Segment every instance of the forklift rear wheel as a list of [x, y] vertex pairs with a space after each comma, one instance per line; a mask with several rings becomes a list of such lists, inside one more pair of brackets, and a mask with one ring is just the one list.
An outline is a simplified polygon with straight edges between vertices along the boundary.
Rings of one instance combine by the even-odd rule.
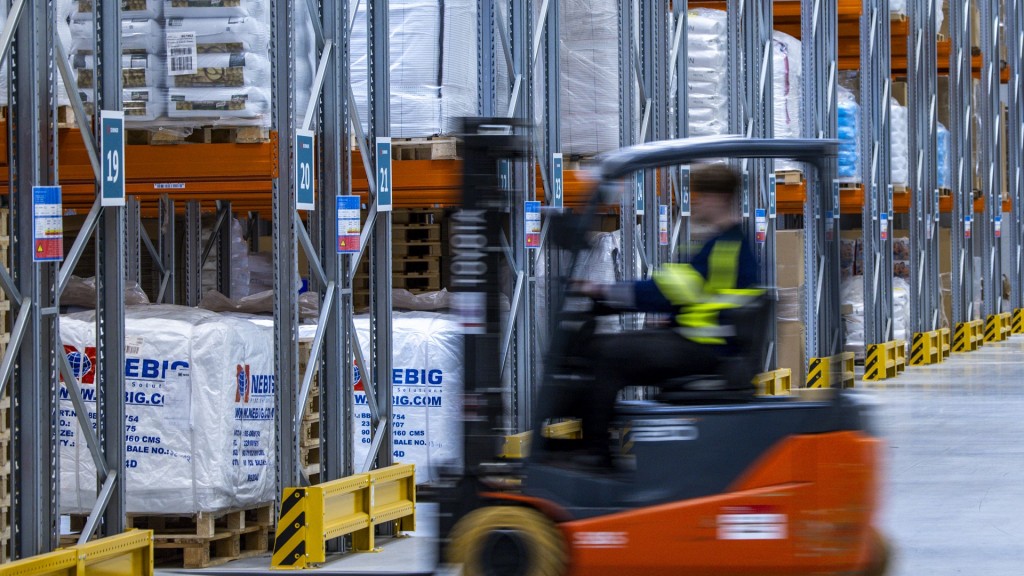
[[864, 572], [864, 576], [883, 576], [887, 573], [889, 561], [891, 554], [891, 549], [885, 537], [876, 529], [871, 529], [872, 556], [869, 566]]
[[552, 522], [542, 514], [532, 509], [512, 506], [492, 506], [475, 510], [467, 515], [456, 524], [452, 532], [449, 550], [449, 562], [463, 565], [463, 573], [484, 576], [560, 576], [565, 573], [567, 553], [561, 534]]

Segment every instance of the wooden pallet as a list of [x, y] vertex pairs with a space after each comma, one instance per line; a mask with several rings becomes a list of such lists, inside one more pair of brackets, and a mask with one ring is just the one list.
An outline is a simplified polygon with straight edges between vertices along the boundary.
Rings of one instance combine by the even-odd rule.
[[861, 182], [840, 182], [839, 185], [840, 189], [857, 189], [861, 188]]
[[435, 274], [393, 274], [393, 288], [404, 288], [413, 292], [434, 291], [440, 290], [441, 286], [440, 277]]
[[146, 515], [128, 514], [127, 519], [127, 528], [154, 529], [154, 544], [159, 562], [169, 562], [181, 565], [185, 568], [205, 568], [220, 565], [232, 560], [250, 557], [266, 553], [270, 547], [270, 532], [273, 528], [275, 508], [272, 502], [248, 508], [216, 512], [203, 512], [192, 515]]
[[449, 137], [429, 137], [425, 138], [391, 138], [393, 160], [432, 160], [457, 159], [457, 142], [455, 138]]
[[938, 191], [940, 197], [946, 196], [950, 196], [953, 194], [952, 193], [951, 189], [947, 188], [939, 188]]
[[424, 241], [426, 242], [392, 243], [392, 254], [394, 258], [419, 257], [417, 258], [430, 257], [441, 257], [443, 254], [443, 244], [439, 241]]
[[132, 145], [174, 145], [194, 143], [199, 144], [255, 144], [268, 142], [270, 138], [270, 132], [268, 128], [253, 126], [244, 126], [240, 127], [208, 127], [194, 128], [188, 136], [182, 132], [167, 130], [155, 130], [130, 129], [126, 130], [126, 143]]
[[893, 190], [894, 194], [904, 194], [908, 191], [906, 185], [893, 185]]
[[[61, 129], [77, 128], [76, 118], [72, 106], [59, 106], [57, 110], [57, 127]], [[0, 121], [6, 122], [9, 118], [10, 114], [10, 110], [8, 106], [4, 106], [0, 108]]]
[[304, 417], [301, 425], [300, 444], [301, 448], [309, 448], [315, 446], [319, 446], [320, 438], [320, 423], [319, 414]]
[[796, 170], [775, 171], [776, 181], [777, 185], [797, 185], [801, 184], [803, 177], [802, 171]]
[[396, 209], [392, 211], [392, 224], [439, 224], [444, 216], [444, 209], [436, 208], [413, 208], [411, 209]]
[[435, 224], [393, 224], [392, 231], [393, 241], [397, 243], [407, 244], [419, 242], [441, 242], [441, 229], [439, 225]]
[[393, 274], [421, 274], [440, 275], [441, 269], [441, 260], [437, 257], [408, 257], [404, 258], [394, 258], [392, 262], [392, 268]]

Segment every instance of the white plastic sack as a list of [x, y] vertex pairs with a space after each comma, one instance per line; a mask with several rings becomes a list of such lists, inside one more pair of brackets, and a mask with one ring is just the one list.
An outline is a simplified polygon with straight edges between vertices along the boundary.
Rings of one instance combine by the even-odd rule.
[[235, 1], [213, 0], [164, 0], [164, 15], [168, 18], [207, 18], [252, 16], [265, 18], [269, 13], [270, 3], [266, 0], [239, 0]]
[[168, 96], [168, 117], [176, 118], [201, 119], [205, 122], [215, 124], [224, 123], [238, 125], [242, 123], [269, 126], [270, 98], [268, 93], [255, 87], [242, 87], [240, 88], [169, 88], [167, 92]]
[[[163, 16], [163, 0], [144, 0], [141, 4], [135, 3], [129, 4], [129, 2], [122, 0], [121, 5], [121, 17], [125, 19], [158, 19]], [[91, 19], [94, 8], [92, 0], [75, 0], [73, 3], [74, 8], [71, 17], [72, 19], [81, 20]], [[134, 7], [138, 7], [135, 9], [130, 9]]]
[[246, 86], [257, 87], [267, 91], [271, 91], [271, 64], [265, 56], [252, 53], [202, 53], [197, 55], [195, 63], [196, 74], [171, 74], [167, 79], [168, 86], [178, 88], [234, 88]]
[[[122, 88], [158, 87], [164, 86], [166, 79], [166, 66], [163, 58], [159, 56], [150, 54], [123, 54], [121, 59], [122, 75]], [[71, 59], [73, 68], [76, 73], [77, 79], [76, 86], [80, 89], [92, 89], [94, 84], [95, 57], [91, 54], [85, 53], [76, 53]], [[88, 72], [83, 74], [83, 70]]]
[[[166, 89], [161, 87], [141, 87], [139, 88], [131, 88], [122, 90], [122, 104], [126, 122], [130, 127], [139, 123], [150, 123], [165, 115], [166, 109]], [[93, 109], [95, 93], [92, 89], [79, 90], [79, 94], [88, 113]]]
[[[164, 32], [163, 27], [159, 21], [150, 19], [123, 19], [121, 25], [122, 34], [121, 39], [122, 52], [164, 55]], [[71, 38], [69, 52], [78, 52], [91, 53], [94, 48], [94, 38], [95, 30], [91, 20], [71, 20], [70, 25]]]
[[[620, 114], [617, 33], [618, 29], [617, 2], [613, 0], [561, 0], [560, 5], [560, 104], [563, 153], [572, 156], [592, 156], [619, 147], [619, 118]], [[542, 96], [537, 102], [540, 106], [545, 100]]]
[[727, 16], [725, 11], [700, 8], [687, 11], [687, 25], [688, 29], [687, 48], [688, 67], [686, 80], [688, 84], [688, 99], [686, 104], [689, 133], [691, 137], [727, 134], [729, 126], [729, 88], [727, 74], [728, 67], [727, 36]]
[[166, 30], [171, 33], [180, 32], [194, 32], [196, 40], [197, 51], [201, 53], [208, 52], [238, 53], [242, 52], [268, 53], [270, 38], [270, 28], [269, 23], [254, 17], [244, 16], [242, 17], [195, 18], [169, 18], [166, 22]]
[[[272, 329], [241, 320], [185, 307], [159, 305], [126, 309], [126, 411], [127, 446], [126, 509], [129, 513], [187, 514], [250, 506], [276, 499], [273, 350]], [[62, 513], [87, 513], [95, 501], [96, 481], [94, 463], [80, 433], [74, 408], [62, 385], [60, 408], [60, 484]], [[62, 342], [87, 404], [95, 403], [95, 316], [92, 312], [61, 317]]]

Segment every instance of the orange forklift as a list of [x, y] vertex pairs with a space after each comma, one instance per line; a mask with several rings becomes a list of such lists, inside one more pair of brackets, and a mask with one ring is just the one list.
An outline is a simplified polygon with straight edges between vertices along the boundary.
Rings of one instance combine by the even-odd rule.
[[[825, 390], [814, 397], [758, 397], [750, 383], [769, 344], [764, 329], [736, 335], [738, 356], [723, 360], [721, 373], [665, 381], [644, 401], [619, 401], [616, 422], [620, 466], [613, 470], [577, 468], [564, 462], [575, 441], [534, 436], [529, 456], [519, 461], [500, 458], [504, 438], [502, 390], [498, 363], [501, 326], [497, 271], [503, 255], [499, 237], [507, 201], [498, 181], [498, 160], [513, 157], [524, 148], [504, 119], [467, 119], [464, 141], [463, 206], [452, 218], [452, 284], [465, 331], [464, 464], [448, 467], [435, 494], [441, 505], [440, 557], [448, 568], [459, 564], [466, 576], [785, 575], [828, 575], [871, 576], [885, 574], [889, 549], [874, 525], [878, 499], [881, 443], [869, 430], [869, 403], [847, 390]], [[583, 250], [599, 204], [617, 202], [625, 178], [636, 172], [719, 158], [787, 158], [806, 163], [808, 178], [819, 178], [825, 158], [836, 155], [836, 141], [722, 137], [665, 141], [626, 148], [606, 156], [600, 164], [596, 192], [583, 213], [550, 216], [548, 241], [576, 256]], [[565, 310], [572, 295], [564, 288], [551, 310], [561, 310], [545, 360], [546, 372], [536, 397], [541, 407], [565, 394], [585, 394], [592, 375], [573, 351], [592, 333], [599, 307], [583, 312]], [[774, 319], [768, 298], [739, 310], [734, 326], [768, 326]], [[551, 423], [537, 419], [535, 431]]]

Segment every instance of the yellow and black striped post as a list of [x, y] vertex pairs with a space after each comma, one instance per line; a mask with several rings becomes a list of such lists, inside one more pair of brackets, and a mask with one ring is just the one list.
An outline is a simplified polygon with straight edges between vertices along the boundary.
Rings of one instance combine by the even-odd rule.
[[963, 322], [956, 325], [954, 332], [952, 346], [952, 351], [956, 353], [961, 353], [975, 350], [972, 334], [972, 322]]
[[988, 315], [986, 319], [984, 333], [984, 341], [985, 343], [1002, 341], [1001, 317], [998, 314]]
[[806, 383], [807, 388], [831, 388], [831, 381], [830, 377], [831, 373], [830, 367], [831, 363], [831, 357], [818, 357], [809, 359]]
[[1024, 334], [1024, 309], [1016, 309], [1013, 311], [1012, 324], [1012, 334]]
[[867, 346], [865, 361], [865, 365], [864, 380], [871, 381], [877, 381], [885, 378], [886, 348], [885, 344], [872, 344]]
[[301, 569], [307, 567], [308, 559], [306, 548], [307, 525], [306, 510], [306, 488], [284, 488], [280, 513], [278, 519], [271, 565], [275, 569]]
[[928, 333], [918, 332], [913, 334], [910, 358], [910, 365], [917, 366], [926, 365], [930, 363], [930, 338]]

